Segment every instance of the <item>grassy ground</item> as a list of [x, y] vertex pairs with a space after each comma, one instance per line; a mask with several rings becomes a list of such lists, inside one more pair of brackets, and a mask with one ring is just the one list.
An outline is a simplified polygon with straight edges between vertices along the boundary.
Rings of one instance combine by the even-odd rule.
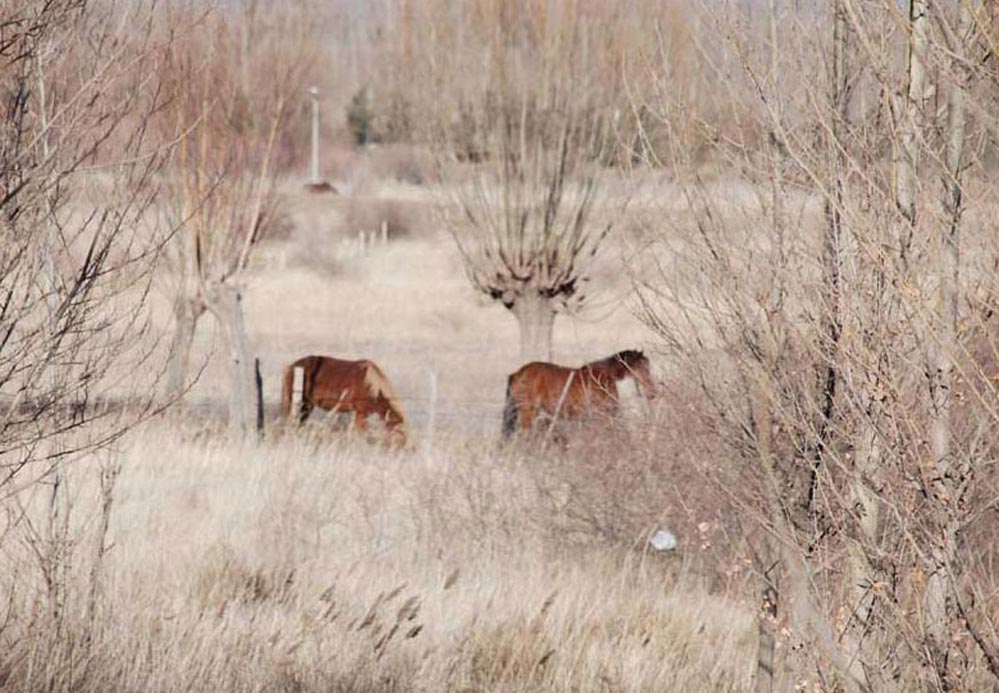
[[[40, 559], [52, 537], [45, 533], [7, 544], [2, 587], [35, 583], [37, 590], [14, 590], [15, 612], [34, 614], [29, 622], [15, 622], [6, 674], [16, 689], [131, 690], [461, 690], [468, 691], [587, 690], [746, 690], [750, 684], [756, 635], [750, 612], [699, 583], [684, 552], [666, 557], [635, 548], [644, 542], [614, 542], [573, 524], [568, 502], [545, 491], [547, 461], [457, 438], [439, 440], [435, 452], [386, 453], [360, 442], [288, 437], [262, 445], [237, 445], [178, 423], [147, 426], [122, 447], [107, 542], [110, 548], [95, 579], [94, 547], [100, 524], [95, 466], [76, 466], [64, 479], [62, 562], [49, 591]], [[24, 504], [42, 527], [49, 495], [40, 491]]]
[[[619, 431], [564, 451], [499, 447], [498, 436], [506, 375], [519, 365], [517, 323], [504, 309], [472, 293], [447, 237], [421, 212], [422, 225], [364, 255], [338, 250], [359, 231], [350, 219], [369, 218], [387, 203], [381, 198], [311, 197], [291, 192], [288, 234], [266, 242], [246, 280], [245, 308], [252, 349], [262, 359], [267, 406], [274, 415], [282, 365], [306, 353], [373, 358], [397, 385], [414, 433], [412, 446], [396, 454], [321, 429], [284, 433], [272, 423], [263, 444], [233, 443], [221, 432], [224, 378], [209, 317], [204, 320], [195, 342], [195, 361], [206, 364], [185, 408], [141, 426], [106, 457], [79, 460], [61, 477], [59, 489], [35, 485], [6, 500], [0, 573], [0, 652], [0, 687], [17, 690], [466, 691], [635, 691], [746, 690], [751, 686], [756, 639], [752, 611], [744, 606], [745, 566], [727, 550], [713, 557], [712, 538], [725, 520], [697, 502], [698, 479], [684, 477], [684, 459], [666, 454], [686, 434], [679, 425], [648, 434], [631, 388], [623, 388], [628, 410]], [[647, 332], [629, 310], [621, 247], [613, 247], [600, 268], [607, 291], [588, 313], [556, 322], [555, 359], [572, 365], [645, 344]], [[662, 521], [680, 534], [680, 551], [665, 556], [648, 552], [646, 539]], [[426, 193], [409, 187], [382, 194], [426, 207]], [[98, 486], [102, 469], [120, 469], [113, 486]], [[726, 571], [701, 569], [717, 557], [738, 565]], [[158, 305], [158, 328], [168, 330], [168, 312]], [[428, 430], [431, 402], [436, 412], [436, 429]], [[431, 397], [431, 372], [437, 380], [437, 400]], [[365, 203], [377, 211], [350, 210]]]

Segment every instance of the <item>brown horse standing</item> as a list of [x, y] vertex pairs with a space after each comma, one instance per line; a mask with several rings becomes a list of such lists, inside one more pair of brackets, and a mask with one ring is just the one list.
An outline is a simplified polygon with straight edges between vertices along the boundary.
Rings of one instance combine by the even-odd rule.
[[370, 360], [348, 361], [325, 356], [306, 356], [285, 367], [282, 398], [282, 415], [287, 421], [291, 416], [295, 368], [303, 368], [302, 399], [298, 419], [299, 424], [306, 420], [315, 407], [334, 412], [349, 412], [354, 414], [354, 428], [360, 432], [366, 429], [368, 416], [373, 414], [384, 420], [387, 442], [391, 441], [400, 444], [405, 443], [405, 421], [391, 384], [378, 366]]
[[615, 413], [619, 406], [617, 382], [627, 377], [633, 377], [646, 399], [652, 399], [656, 393], [648, 360], [640, 350], [625, 350], [604, 359], [585, 364], [579, 368], [568, 368], [545, 362], [531, 362], [509, 376], [503, 418], [503, 434], [508, 437], [518, 428], [530, 430], [537, 414], [542, 412], [553, 418], [578, 419], [590, 415], [609, 415]]

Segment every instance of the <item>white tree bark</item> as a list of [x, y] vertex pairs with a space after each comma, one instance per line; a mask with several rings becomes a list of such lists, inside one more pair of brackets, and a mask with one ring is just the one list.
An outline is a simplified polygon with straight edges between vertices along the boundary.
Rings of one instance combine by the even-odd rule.
[[521, 357], [524, 362], [537, 361], [552, 361], [552, 341], [553, 329], [556, 312], [550, 300], [540, 296], [537, 292], [528, 290], [518, 298], [510, 309], [518, 320], [521, 342]]
[[240, 293], [238, 289], [226, 284], [210, 286], [206, 291], [206, 302], [209, 310], [217, 320], [223, 340], [224, 353], [227, 358], [228, 374], [230, 382], [229, 391], [229, 425], [232, 432], [240, 437], [252, 434], [255, 429], [256, 410], [255, 403], [255, 377], [253, 361], [250, 355], [246, 334]]
[[189, 385], [190, 366], [192, 345], [199, 319], [204, 313], [205, 307], [201, 300], [184, 295], [180, 295], [175, 298], [173, 309], [174, 315], [174, 334], [171, 341], [166, 386], [167, 395], [170, 400], [180, 399]]

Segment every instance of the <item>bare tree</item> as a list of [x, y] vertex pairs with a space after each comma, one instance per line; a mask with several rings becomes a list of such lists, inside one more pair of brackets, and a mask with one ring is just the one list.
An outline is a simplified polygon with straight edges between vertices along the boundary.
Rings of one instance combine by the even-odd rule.
[[[932, 338], [929, 368], [930, 414], [930, 434], [933, 457], [932, 487], [934, 505], [927, 559], [927, 582], [923, 599], [930, 656], [936, 673], [925, 682], [927, 690], [937, 690], [937, 675], [945, 689], [956, 688], [960, 683], [952, 677], [948, 657], [957, 628], [956, 582], [959, 578], [958, 558], [958, 538], [964, 519], [962, 511], [973, 471], [969, 456], [956, 449], [953, 443], [952, 398], [954, 383], [954, 363], [958, 348], [958, 323], [961, 288], [960, 277], [960, 233], [963, 208], [963, 174], [966, 123], [965, 94], [967, 78], [966, 47], [972, 28], [970, 3], [960, 2], [956, 25], [951, 27], [943, 17], [940, 23], [950, 57], [947, 90], [947, 118], [944, 133], [943, 218], [933, 231], [938, 280], [935, 334]], [[930, 12], [913, 1], [912, 11]]]
[[[520, 327], [521, 355], [525, 359], [551, 359], [552, 332], [556, 314], [577, 310], [589, 296], [586, 287], [594, 261], [624, 204], [606, 195], [605, 176], [599, 165], [609, 146], [609, 113], [595, 86], [587, 82], [578, 66], [585, 34], [580, 22], [542, 39], [540, 64], [528, 60], [526, 50], [518, 49], [516, 23], [509, 12], [500, 9], [491, 49], [492, 59], [481, 101], [466, 104], [464, 120], [456, 125], [443, 124], [438, 150], [448, 153], [471, 149], [481, 161], [472, 171], [462, 170], [462, 182], [445, 181], [445, 216], [474, 287], [511, 310]], [[529, 75], [535, 70], [545, 78], [537, 81]]]
[[[974, 586], [990, 573], [977, 556], [992, 549], [970, 539], [995, 506], [993, 494], [975, 491], [994, 452], [989, 432], [996, 408], [993, 386], [984, 375], [994, 368], [995, 339], [986, 323], [992, 311], [967, 312], [976, 269], [960, 251], [960, 228], [967, 209], [982, 210], [989, 171], [975, 158], [995, 145], [989, 122], [994, 102], [968, 85], [976, 75], [987, 76], [973, 6], [915, 1], [902, 22], [894, 4], [845, 0], [826, 13], [785, 5], [778, 79], [773, 80], [774, 31], [748, 14], [704, 11], [732, 47], [727, 54], [701, 48], [720, 74], [735, 75], [728, 91], [751, 116], [741, 137], [718, 137], [711, 158], [724, 162], [738, 183], [706, 181], [681, 140], [670, 143], [661, 159], [675, 168], [678, 194], [688, 203], [682, 214], [666, 205], [655, 261], [636, 269], [648, 318], [678, 370], [698, 384], [704, 398], [694, 406], [726, 445], [725, 471], [711, 471], [741, 510], [747, 541], [761, 558], [769, 545], [780, 574], [779, 611], [765, 601], [760, 628], [759, 690], [813, 668], [826, 687], [859, 690], [903, 689], [960, 690], [983, 685], [982, 671], [998, 672], [995, 644], [988, 641], [996, 603]], [[785, 180], [786, 227], [771, 201], [777, 179]], [[974, 253], [988, 259], [998, 252], [992, 234], [983, 234]], [[935, 180], [944, 180], [944, 200], [937, 206], [924, 193]], [[806, 504], [797, 484], [803, 470], [810, 470]], [[770, 637], [791, 640], [771, 658]], [[755, 193], [750, 203], [730, 188], [742, 184]], [[750, 129], [772, 133], [760, 148]], [[665, 119], [670, 107], [642, 104]], [[774, 140], [786, 166], [775, 169]], [[757, 569], [768, 572], [775, 564], [759, 560]]]
[[[254, 426], [253, 368], [242, 311], [242, 278], [258, 240], [277, 212], [275, 155], [282, 123], [294, 98], [301, 98], [305, 72], [311, 62], [310, 43], [298, 43], [293, 51], [275, 42], [267, 43], [260, 37], [265, 21], [275, 25], [266, 27], [272, 34], [289, 25], [290, 15], [279, 10], [267, 14], [250, 5], [236, 34], [227, 30], [224, 16], [209, 15], [198, 22], [169, 65], [174, 97], [166, 117], [179, 142], [171, 170], [169, 223], [183, 228], [172, 247], [171, 279], [175, 324], [168, 390], [177, 397], [187, 385], [191, 346], [199, 318], [209, 311], [219, 326], [230, 378], [229, 400], [230, 424], [236, 429], [249, 432]], [[256, 33], [257, 45], [252, 62], [238, 33]], [[245, 76], [252, 70], [258, 79], [252, 88]]]
[[[841, 379], [840, 354], [844, 320], [842, 300], [845, 253], [844, 212], [844, 191], [849, 165], [845, 151], [849, 124], [850, 84], [849, 60], [850, 26], [845, 0], [837, 0], [832, 14], [831, 89], [829, 113], [827, 167], [827, 191], [824, 197], [825, 229], [823, 244], [823, 267], [824, 313], [826, 340], [824, 344], [825, 376], [822, 392], [821, 417], [818, 428], [813, 472], [809, 492], [809, 508], [814, 511], [816, 507], [817, 468], [826, 454], [834, 432], [837, 388]], [[851, 592], [849, 598], [854, 606], [853, 625], [845, 638], [852, 660], [852, 672], [858, 681], [869, 684], [861, 652], [864, 637], [870, 630], [873, 599], [869, 586], [876, 582], [877, 576], [865, 548], [876, 540], [880, 509], [877, 497], [870, 489], [870, 480], [877, 477], [877, 433], [872, 419], [867, 417], [860, 434], [862, 441], [848, 492], [857, 516], [854, 531], [862, 540], [848, 541], [846, 549]], [[868, 395], [864, 409], [869, 415], [873, 413], [874, 398]]]
[[451, 219], [450, 226], [474, 287], [504, 305], [516, 317], [520, 330], [522, 359], [551, 359], [553, 325], [557, 314], [578, 309], [587, 298], [586, 285], [594, 259], [612, 226], [612, 221], [598, 221], [594, 207], [601, 201], [597, 173], [580, 173], [580, 165], [569, 162], [580, 154], [573, 150], [579, 146], [571, 121], [565, 118], [561, 132], [553, 134], [558, 148], [549, 150], [547, 136], [538, 135], [531, 152], [523, 148], [516, 152], [505, 149], [516, 144], [506, 139], [496, 162], [486, 163], [473, 181], [456, 193], [462, 216]]
[[[153, 269], [166, 236], [149, 235], [148, 212], [157, 189], [156, 177], [169, 150], [154, 139], [148, 125], [164, 99], [156, 66], [168, 41], [155, 30], [151, 5], [134, 2], [113, 21], [114, 8], [104, 3], [80, 0], [26, 1], [5, 5], [0, 51], [0, 95], [5, 115], [0, 131], [0, 412], [0, 489], [11, 486], [29, 469], [32, 479], [42, 478], [68, 460], [111, 442], [151, 410], [152, 402], [141, 390], [156, 383], [155, 340], [150, 338], [145, 304]], [[143, 366], [153, 377], [129, 381], [124, 375]]]

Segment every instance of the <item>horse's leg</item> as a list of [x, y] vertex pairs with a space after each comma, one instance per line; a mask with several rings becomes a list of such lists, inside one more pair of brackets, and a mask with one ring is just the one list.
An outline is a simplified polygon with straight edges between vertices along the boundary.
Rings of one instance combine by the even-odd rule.
[[353, 414], [354, 418], [353, 423], [353, 427], [356, 432], [362, 433], [366, 432], [368, 425], [367, 418], [370, 413], [366, 407], [360, 406], [353, 408]]
[[520, 425], [521, 429], [527, 431], [531, 430], [534, 414], [534, 406], [530, 404], [526, 404], [520, 407]]
[[298, 418], [298, 424], [300, 425], [304, 424], [306, 420], [309, 416], [314, 408], [311, 402], [307, 400], [303, 397]]
[[315, 379], [318, 372], [318, 366], [308, 369], [302, 368], [300, 401], [297, 416], [298, 425], [304, 424], [314, 408]]

